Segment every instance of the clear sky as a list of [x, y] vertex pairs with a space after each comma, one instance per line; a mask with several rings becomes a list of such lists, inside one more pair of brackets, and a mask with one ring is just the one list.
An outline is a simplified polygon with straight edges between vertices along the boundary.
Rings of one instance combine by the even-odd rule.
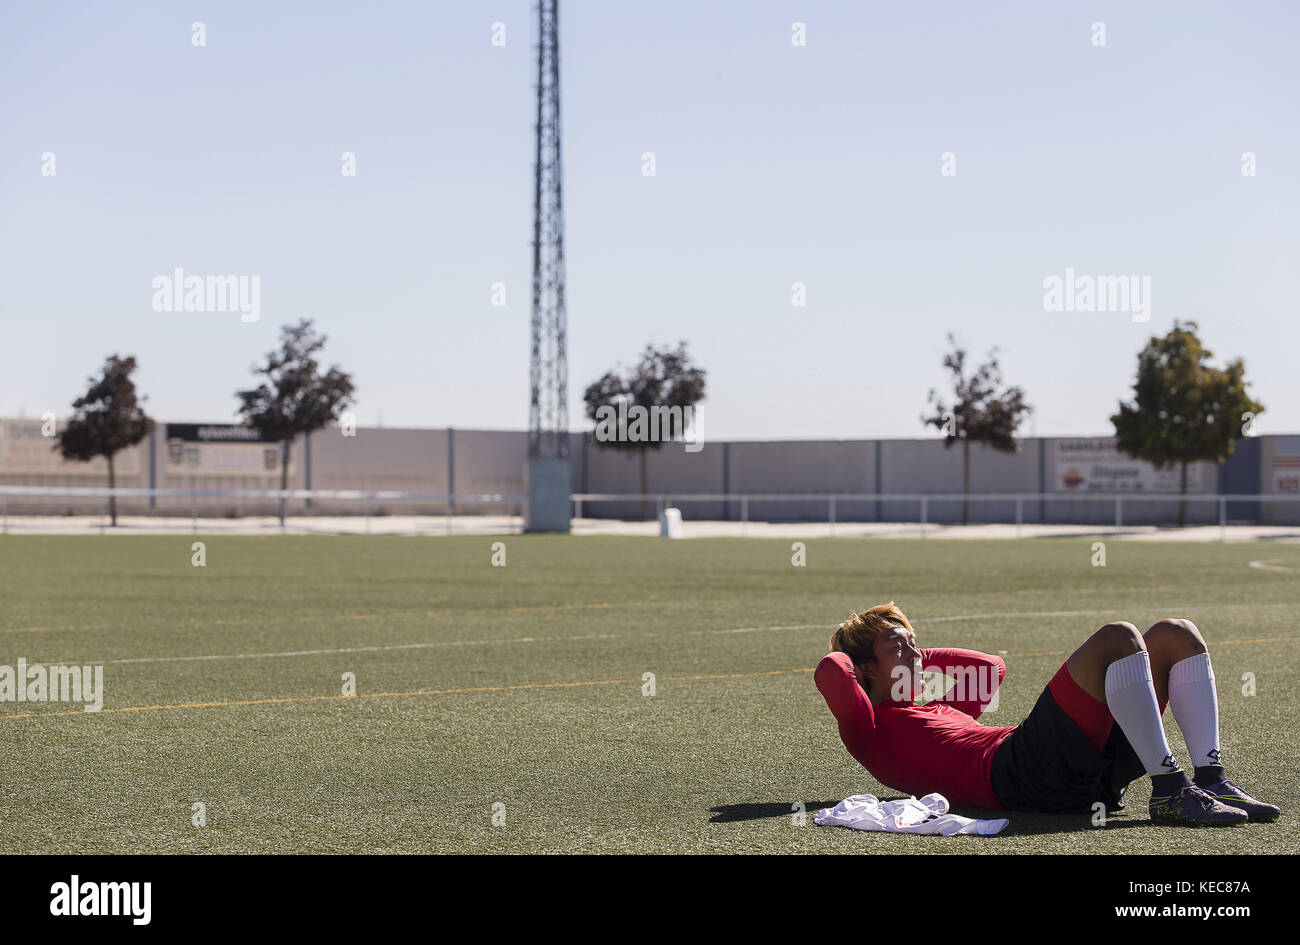
[[[707, 438], [921, 436], [927, 390], [942, 383], [946, 332], [955, 331], [976, 356], [998, 344], [1006, 379], [1023, 386], [1037, 411], [1024, 434], [1105, 434], [1147, 337], [1192, 318], [1215, 357], [1244, 356], [1253, 394], [1268, 406], [1257, 433], [1300, 431], [1300, 323], [1296, 287], [1300, 249], [1300, 4], [1285, 2], [730, 2], [561, 0], [561, 71], [567, 234], [571, 428], [585, 427], [580, 394], [591, 380], [651, 342], [686, 340], [709, 377], [702, 413]], [[0, 416], [64, 413], [109, 352], [136, 354], [150, 411], [160, 419], [229, 421], [251, 364], [273, 346], [280, 324], [311, 316], [330, 338], [326, 356], [354, 373], [361, 425], [523, 428], [527, 421], [536, 14], [530, 2], [2, 2], [0, 10]], [[178, 267], [191, 274], [260, 276], [261, 319], [244, 324], [236, 312], [155, 312], [151, 280]], [[1045, 312], [1043, 279], [1075, 273], [1151, 277], [1150, 322], [1119, 312]], [[806, 284], [807, 306], [791, 306], [791, 283]], [[492, 283], [506, 283], [506, 306], [491, 306]], [[806, 23], [807, 46], [791, 45], [793, 23]], [[356, 154], [356, 177], [341, 174], [343, 151]], [[1256, 154], [1256, 176], [1242, 176], [1242, 153]], [[205, 24], [206, 47], [191, 45], [193, 22]], [[955, 154], [956, 176], [941, 174], [943, 153]], [[641, 173], [645, 151], [655, 153], [656, 176]], [[491, 44], [496, 22], [505, 23], [505, 47]], [[41, 174], [45, 153], [55, 154], [55, 176]], [[1094, 46], [1095, 22], [1105, 23], [1105, 47]]]

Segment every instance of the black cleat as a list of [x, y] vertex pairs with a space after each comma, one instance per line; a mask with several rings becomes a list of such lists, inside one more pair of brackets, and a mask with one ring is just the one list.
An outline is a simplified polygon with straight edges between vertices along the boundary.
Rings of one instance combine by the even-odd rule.
[[1170, 794], [1162, 795], [1153, 794], [1148, 805], [1152, 822], [1190, 826], [1238, 826], [1246, 823], [1249, 817], [1246, 811], [1226, 804], [1189, 783]]
[[1274, 822], [1280, 818], [1280, 807], [1259, 801], [1227, 778], [1223, 778], [1214, 782], [1197, 786], [1204, 792], [1216, 800], [1232, 807], [1245, 811], [1252, 822]]

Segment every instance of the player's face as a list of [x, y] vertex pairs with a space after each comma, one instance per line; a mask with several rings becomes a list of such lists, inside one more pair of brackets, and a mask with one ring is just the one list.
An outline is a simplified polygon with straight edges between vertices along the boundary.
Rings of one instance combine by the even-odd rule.
[[875, 648], [877, 671], [874, 685], [890, 693], [891, 698], [901, 701], [910, 701], [920, 697], [924, 686], [924, 676], [922, 670], [922, 655], [915, 642], [914, 634], [902, 626], [895, 626], [877, 638]]

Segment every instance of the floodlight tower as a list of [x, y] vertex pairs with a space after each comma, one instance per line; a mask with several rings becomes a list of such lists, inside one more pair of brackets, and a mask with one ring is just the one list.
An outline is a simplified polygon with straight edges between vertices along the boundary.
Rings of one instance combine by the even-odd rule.
[[570, 468], [568, 451], [567, 372], [564, 244], [559, 77], [558, 0], [538, 0], [539, 29], [537, 99], [530, 380], [531, 388], [528, 452], [524, 481], [528, 498], [525, 527], [529, 531], [568, 531], [570, 526]]

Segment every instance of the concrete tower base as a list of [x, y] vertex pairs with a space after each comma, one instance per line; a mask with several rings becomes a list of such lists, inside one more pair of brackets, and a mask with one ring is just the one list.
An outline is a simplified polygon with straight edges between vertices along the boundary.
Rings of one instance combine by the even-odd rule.
[[525, 532], [570, 532], [571, 494], [570, 462], [568, 458], [558, 459], [534, 459], [526, 460], [524, 475], [524, 484], [527, 497], [525, 512]]

